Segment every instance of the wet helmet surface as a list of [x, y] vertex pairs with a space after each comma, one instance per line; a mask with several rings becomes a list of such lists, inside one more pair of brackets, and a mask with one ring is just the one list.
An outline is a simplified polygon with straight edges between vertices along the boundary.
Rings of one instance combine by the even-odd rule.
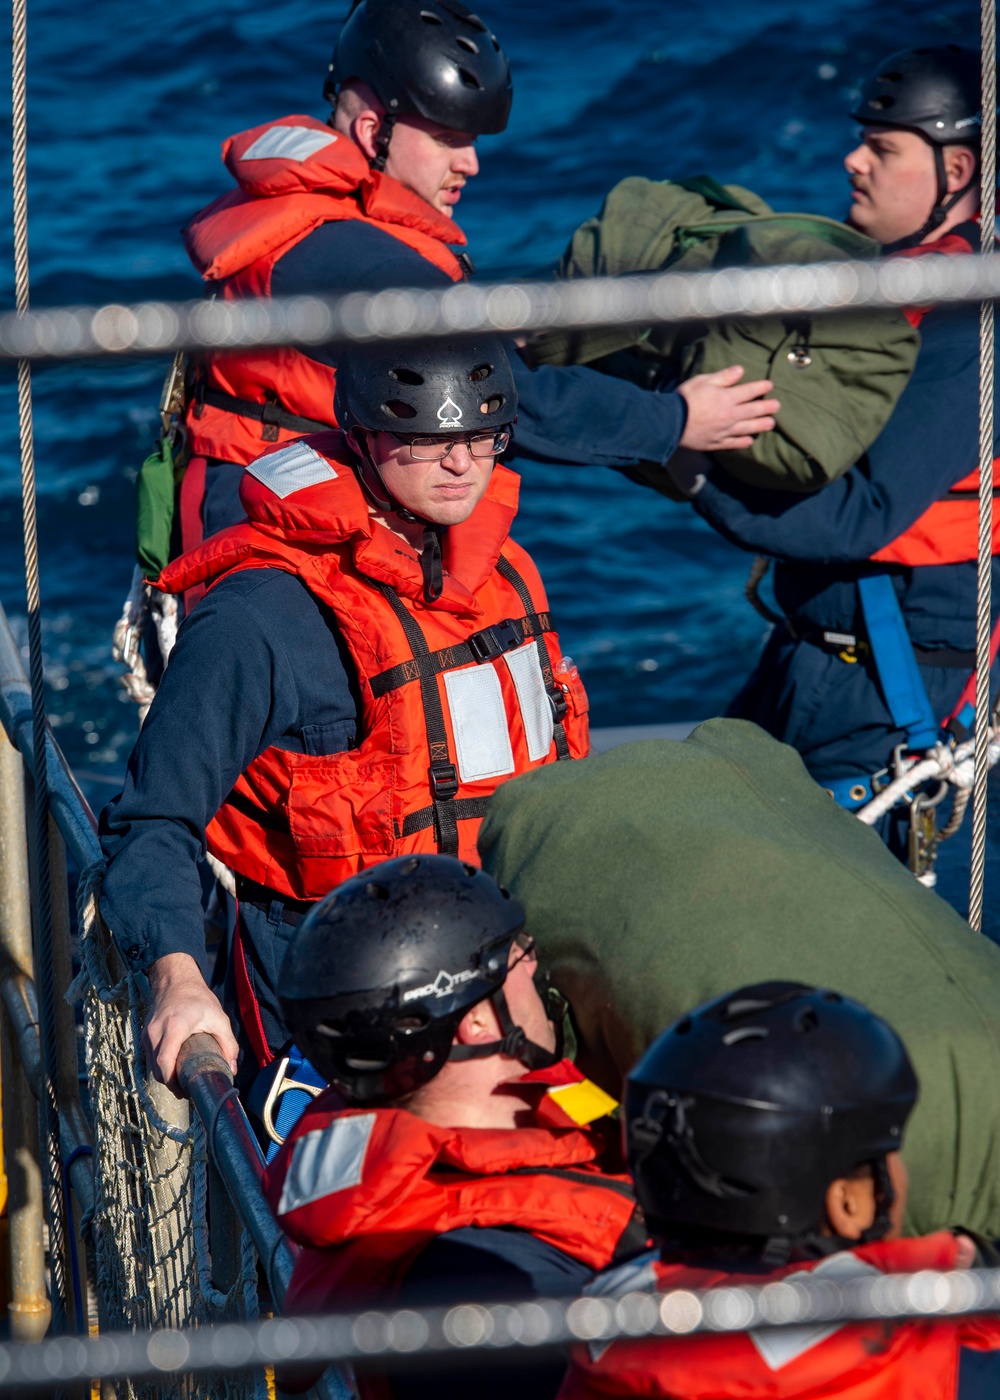
[[353, 78], [363, 81], [373, 90], [389, 116], [418, 115], [456, 131], [477, 135], [497, 134], [506, 128], [512, 99], [512, 86], [508, 62], [495, 36], [480, 17], [455, 0], [363, 0], [350, 13], [338, 40], [323, 90], [327, 99], [334, 102], [339, 85]]
[[917, 1097], [917, 1081], [904, 1046], [892, 1027], [859, 1003], [836, 992], [786, 981], [753, 985], [711, 1001], [676, 1022], [652, 1044], [628, 1077], [625, 1096], [626, 1148], [640, 1199], [653, 1234], [669, 1237], [673, 1228], [701, 1228], [737, 1236], [797, 1238], [808, 1234], [822, 1223], [826, 1189], [833, 1180], [869, 1163], [877, 1163], [901, 1146], [904, 1126]]

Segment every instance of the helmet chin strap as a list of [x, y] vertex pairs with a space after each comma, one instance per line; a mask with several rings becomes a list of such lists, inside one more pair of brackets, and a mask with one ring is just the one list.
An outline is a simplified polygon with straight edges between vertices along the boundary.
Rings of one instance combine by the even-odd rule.
[[893, 253], [920, 245], [928, 235], [938, 229], [955, 206], [972, 188], [979, 176], [979, 165], [978, 161], [971, 177], [960, 189], [948, 196], [947, 185], [947, 175], [944, 163], [943, 148], [935, 143], [929, 143], [932, 148], [934, 158], [937, 190], [934, 206], [922, 227], [912, 234], [884, 246], [883, 253]]
[[504, 1035], [500, 1040], [472, 1045], [452, 1046], [449, 1056], [450, 1061], [466, 1061], [504, 1055], [519, 1061], [531, 1071], [547, 1068], [558, 1063], [562, 1057], [561, 1028], [557, 1028], [557, 1046], [551, 1051], [528, 1039], [522, 1027], [515, 1024], [502, 988], [498, 988], [489, 999], [493, 1006]]
[[430, 605], [438, 599], [443, 591], [443, 560], [441, 537], [443, 526], [417, 514], [401, 504], [388, 489], [366, 440], [354, 437], [360, 448], [362, 460], [358, 464], [357, 475], [365, 493], [378, 510], [392, 512], [405, 521], [420, 524], [424, 527], [424, 538], [420, 558], [424, 587], [424, 601]]

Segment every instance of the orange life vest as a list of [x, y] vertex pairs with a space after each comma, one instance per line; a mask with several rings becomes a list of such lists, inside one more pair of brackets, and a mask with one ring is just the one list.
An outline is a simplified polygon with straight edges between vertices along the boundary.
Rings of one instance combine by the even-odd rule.
[[[978, 556], [978, 497], [980, 473], [977, 468], [955, 483], [941, 499], [933, 504], [902, 534], [871, 556], [877, 562], [910, 566], [950, 564], [974, 561]], [[950, 255], [974, 252], [970, 241], [956, 230], [933, 243], [920, 245], [895, 256]], [[993, 509], [993, 554], [1000, 554], [1000, 519], [995, 490]], [[917, 327], [930, 308], [913, 308], [905, 313], [912, 324]]]
[[[959, 1349], [1000, 1350], [1000, 1322], [995, 1318], [962, 1318], [952, 1320], [817, 1326], [712, 1336], [706, 1335], [614, 1343], [606, 1347], [577, 1348], [558, 1400], [599, 1400], [614, 1396], [668, 1397], [672, 1400], [792, 1400], [796, 1397], [825, 1397], [829, 1400], [891, 1400], [920, 1396], [920, 1400], [956, 1400]], [[923, 1269], [946, 1270], [955, 1267], [958, 1241], [948, 1232], [923, 1237], [863, 1246], [810, 1263], [791, 1265], [769, 1276], [739, 1277], [714, 1270], [662, 1263], [650, 1256], [622, 1267], [599, 1284], [601, 1295], [654, 1287], [659, 1291], [742, 1283], [755, 1285], [810, 1273], [835, 1280], [860, 1274], [916, 1272]]]
[[519, 477], [497, 465], [485, 494], [468, 520], [443, 532], [443, 592], [426, 604], [420, 558], [406, 543], [372, 518], [340, 432], [331, 432], [286, 445], [259, 459], [244, 474], [240, 495], [250, 521], [221, 532], [165, 569], [156, 586], [174, 593], [242, 569], [277, 568], [293, 574], [332, 611], [353, 659], [361, 699], [358, 748], [320, 756], [270, 747], [249, 765], [206, 830], [212, 853], [246, 879], [297, 900], [316, 900], [357, 871], [394, 855], [440, 850], [477, 863], [476, 836], [490, 796], [502, 780], [564, 757], [584, 757], [589, 748], [586, 696], [575, 668], [563, 663], [542, 583], [529, 556], [507, 536], [517, 505]]
[[[391, 1297], [416, 1255], [436, 1236], [461, 1227], [514, 1227], [535, 1235], [595, 1270], [643, 1246], [646, 1238], [628, 1176], [605, 1174], [598, 1165], [605, 1151], [606, 1135], [589, 1123], [615, 1105], [566, 1060], [552, 1069], [528, 1075], [512, 1086], [533, 1110], [531, 1126], [507, 1129], [439, 1127], [398, 1108], [350, 1109], [328, 1091], [307, 1108], [265, 1176], [266, 1195], [283, 1229], [302, 1247], [285, 1302], [286, 1311], [311, 1313]], [[578, 1095], [585, 1108], [578, 1112], [566, 1096]], [[606, 1121], [610, 1142], [617, 1135]]]
[[[325, 222], [353, 220], [372, 225], [409, 246], [457, 282], [465, 273], [449, 244], [463, 245], [466, 239], [456, 224], [390, 176], [370, 170], [365, 156], [351, 140], [312, 117], [295, 114], [241, 133], [223, 143], [223, 160], [240, 186], [197, 213], [184, 232], [186, 248], [196, 268], [222, 300], [270, 296], [272, 271], [279, 258]], [[292, 348], [215, 353], [198, 360], [185, 422], [191, 454], [247, 464], [261, 454], [262, 442], [282, 442], [333, 424], [334, 369]], [[235, 401], [251, 406], [241, 414]]]

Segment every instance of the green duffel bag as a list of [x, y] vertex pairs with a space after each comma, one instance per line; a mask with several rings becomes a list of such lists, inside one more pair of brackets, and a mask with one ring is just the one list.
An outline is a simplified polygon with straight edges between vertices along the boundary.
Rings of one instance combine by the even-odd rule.
[[[919, 348], [919, 336], [900, 311], [856, 311], [824, 317], [799, 316], [735, 319], [712, 325], [613, 328], [539, 334], [526, 347], [531, 364], [586, 364], [650, 387], [741, 363], [747, 380], [771, 378], [782, 407], [775, 430], [758, 436], [748, 450], [716, 453], [716, 460], [735, 476], [755, 486], [809, 492], [836, 478], [861, 458], [884, 427], [912, 371]], [[626, 178], [609, 193], [600, 214], [586, 221], [575, 233], [557, 271], [561, 278], [599, 277], [667, 269], [687, 272], [738, 266], [793, 264], [876, 257], [881, 246], [848, 226], [820, 216], [776, 213], [753, 192], [703, 176], [679, 182]], [[650, 463], [628, 473], [668, 495], [677, 494], [659, 464]]]
[[572, 1007], [580, 1067], [611, 1093], [619, 1094], [622, 1077], [661, 1030], [700, 1002], [744, 985], [772, 979], [797, 980], [841, 991], [885, 1017], [903, 1037], [920, 1079], [920, 1098], [906, 1135], [904, 1156], [911, 1175], [908, 1226], [917, 1233], [960, 1224], [996, 1239], [1000, 1230], [1000, 951], [897, 863], [873, 831], [835, 805], [808, 774], [797, 753], [743, 720], [711, 720], [683, 742], [640, 741], [579, 762], [547, 766], [502, 785], [494, 796], [478, 842], [485, 867], [523, 902], [544, 964]]

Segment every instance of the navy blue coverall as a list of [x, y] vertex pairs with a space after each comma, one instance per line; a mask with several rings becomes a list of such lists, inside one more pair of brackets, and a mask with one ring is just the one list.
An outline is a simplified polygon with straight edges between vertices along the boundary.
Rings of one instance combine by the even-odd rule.
[[[978, 311], [936, 308], [921, 323], [922, 344], [915, 371], [889, 422], [862, 462], [813, 495], [763, 491], [743, 485], [718, 467], [710, 471], [693, 507], [719, 532], [741, 548], [773, 558], [775, 596], [790, 625], [775, 628], [752, 675], [728, 707], [729, 715], [751, 720], [798, 750], [818, 781], [881, 771], [905, 736], [894, 726], [869, 656], [849, 664], [820, 642], [825, 630], [864, 637], [857, 582], [864, 573], [890, 572], [934, 713], [942, 720], [951, 711], [975, 663], [976, 563], [914, 567], [872, 564], [869, 557], [905, 531], [925, 510], [978, 465]], [[1000, 604], [1000, 569], [994, 559], [994, 595]]]

